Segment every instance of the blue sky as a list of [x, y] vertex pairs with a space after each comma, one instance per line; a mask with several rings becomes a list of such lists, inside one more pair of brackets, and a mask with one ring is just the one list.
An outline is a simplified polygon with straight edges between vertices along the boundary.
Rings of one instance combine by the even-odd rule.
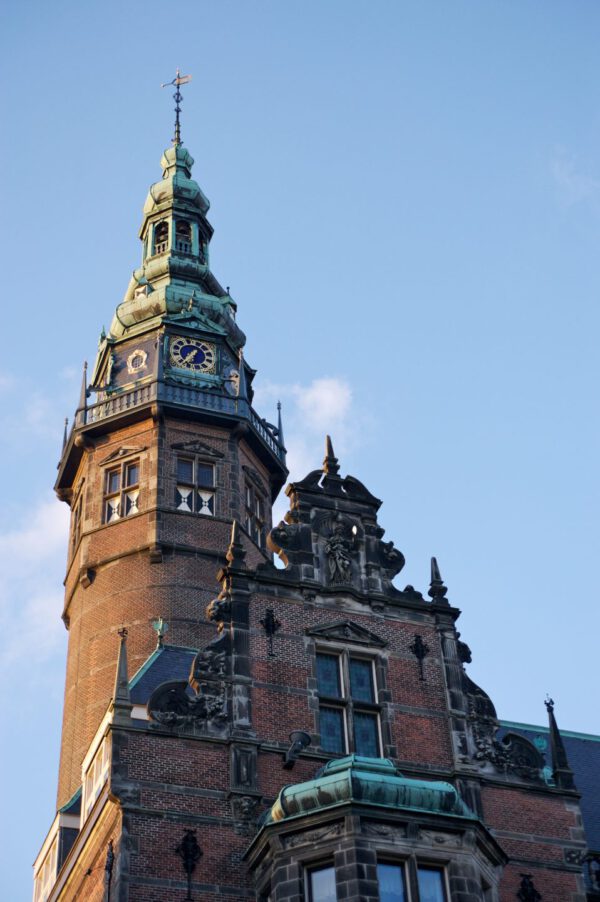
[[257, 407], [270, 419], [281, 396], [293, 476], [320, 465], [325, 431], [330, 431], [342, 465], [385, 501], [379, 519], [408, 561], [396, 583], [426, 589], [430, 555], [437, 555], [453, 603], [464, 611], [459, 626], [474, 655], [468, 673], [489, 692], [502, 718], [543, 724], [545, 692], [552, 693], [563, 728], [600, 733], [597, 686], [598, 414], [598, 353], [600, 270], [600, 94], [597, 54], [600, 7], [593, 2], [356, 2], [349, 0], [286, 2], [65, 2], [12, 4], [4, 10], [2, 33], [2, 150], [3, 352], [0, 361], [1, 455], [5, 489], [0, 521], [3, 706], [5, 729], [13, 738], [1, 748], [7, 811], [18, 812], [23, 824], [0, 844], [12, 867], [7, 899], [29, 899], [31, 863], [53, 816], [66, 642], [60, 619], [67, 513], [51, 496], [64, 418], [75, 410], [82, 360], [93, 360], [98, 332], [110, 320], [141, 254], [137, 234], [147, 186], [160, 176], [159, 159], [172, 131], [172, 96], [158, 87], [180, 68], [194, 77], [185, 94], [182, 137], [196, 160], [194, 175], [211, 201], [213, 270], [237, 300], [250, 363], [259, 369]]

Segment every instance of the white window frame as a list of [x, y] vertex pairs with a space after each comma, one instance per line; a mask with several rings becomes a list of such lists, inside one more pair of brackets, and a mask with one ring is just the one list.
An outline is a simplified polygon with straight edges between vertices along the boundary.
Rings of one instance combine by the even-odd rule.
[[[184, 513], [212, 517], [216, 516], [216, 466], [214, 461], [208, 460], [201, 455], [196, 455], [192, 453], [178, 452], [175, 456], [175, 501], [176, 509]], [[180, 460], [190, 462], [192, 466], [192, 481], [179, 480], [178, 466]], [[212, 472], [212, 485], [208, 485], [198, 479], [198, 474], [199, 467], [210, 468]], [[184, 489], [188, 492], [187, 497], [192, 499], [191, 506], [184, 496]], [[210, 510], [209, 503], [212, 499], [213, 511]], [[177, 500], [179, 495], [182, 500]]]
[[[102, 521], [105, 526], [139, 513], [141, 460], [138, 456], [121, 462], [115, 466], [108, 466], [103, 474], [103, 488]], [[138, 476], [137, 482], [129, 484], [126, 482], [128, 470], [137, 466]], [[111, 475], [118, 473], [118, 488], [110, 492], [110, 483]], [[126, 510], [129, 503], [131, 505], [130, 509]]]

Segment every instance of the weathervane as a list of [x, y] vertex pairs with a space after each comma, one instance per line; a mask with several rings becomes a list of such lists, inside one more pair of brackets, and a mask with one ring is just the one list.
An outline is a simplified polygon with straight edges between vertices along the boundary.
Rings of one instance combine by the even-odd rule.
[[182, 95], [180, 89], [181, 85], [189, 83], [192, 79], [192, 75], [180, 75], [179, 69], [177, 69], [175, 78], [170, 82], [161, 84], [162, 88], [173, 85], [176, 86], [176, 91], [172, 98], [175, 100], [175, 130], [172, 142], [176, 146], [181, 144], [180, 119]]

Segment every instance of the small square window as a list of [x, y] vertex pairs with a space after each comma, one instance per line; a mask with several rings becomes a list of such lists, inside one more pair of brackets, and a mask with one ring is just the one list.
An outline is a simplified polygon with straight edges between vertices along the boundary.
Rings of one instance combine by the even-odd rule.
[[213, 487], [214, 483], [214, 466], [202, 463], [198, 463], [197, 468], [197, 482], [199, 486], [208, 487]]
[[336, 708], [320, 707], [320, 723], [321, 745], [324, 750], [330, 752], [337, 754], [343, 754], [345, 751], [345, 744], [343, 714], [341, 709]]
[[193, 460], [184, 458], [177, 457], [177, 477], [178, 481], [189, 484], [193, 484]]
[[112, 494], [117, 492], [120, 490], [121, 472], [120, 467], [119, 469], [109, 470], [106, 475], [106, 494]]
[[338, 655], [317, 654], [317, 677], [319, 694], [335, 698], [341, 698], [340, 673], [340, 660]]
[[352, 699], [356, 701], [374, 702], [373, 683], [373, 672], [371, 662], [355, 659], [350, 659], [350, 683]]
[[379, 757], [379, 748], [377, 732], [377, 716], [373, 714], [353, 710], [354, 738], [355, 752], [359, 755], [366, 757]]
[[127, 465], [125, 469], [125, 486], [128, 487], [138, 485], [139, 481], [139, 462], [135, 462]]

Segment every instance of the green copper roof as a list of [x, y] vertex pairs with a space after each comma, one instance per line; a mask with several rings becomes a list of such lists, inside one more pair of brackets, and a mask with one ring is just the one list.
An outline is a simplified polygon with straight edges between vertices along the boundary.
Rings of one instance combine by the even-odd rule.
[[[133, 273], [123, 300], [118, 306], [111, 324], [109, 338], [113, 340], [154, 327], [163, 319], [180, 318], [183, 314], [201, 319], [204, 330], [226, 335], [235, 351], [244, 346], [245, 336], [235, 322], [236, 304], [211, 272], [209, 260], [209, 246], [213, 230], [206, 217], [210, 204], [196, 181], [190, 176], [194, 160], [186, 148], [176, 145], [166, 149], [161, 157], [162, 178], [150, 187], [144, 206], [142, 223], [139, 234], [143, 246], [142, 263]], [[157, 232], [162, 229], [160, 240]]]
[[349, 802], [354, 802], [387, 808], [423, 811], [436, 814], [476, 819], [476, 815], [465, 804], [454, 787], [447, 782], [416, 780], [403, 777], [390, 760], [381, 758], [369, 758], [353, 755], [328, 762], [312, 781], [283, 787], [265, 822], [271, 823]]

